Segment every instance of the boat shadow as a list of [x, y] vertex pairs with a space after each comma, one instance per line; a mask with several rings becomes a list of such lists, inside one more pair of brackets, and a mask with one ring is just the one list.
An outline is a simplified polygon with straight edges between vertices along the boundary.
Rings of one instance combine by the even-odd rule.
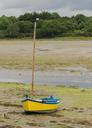
[[47, 115], [55, 113], [56, 113], [60, 110], [53, 110], [55, 111], [51, 111], [39, 112], [24, 112], [21, 114], [28, 115]]

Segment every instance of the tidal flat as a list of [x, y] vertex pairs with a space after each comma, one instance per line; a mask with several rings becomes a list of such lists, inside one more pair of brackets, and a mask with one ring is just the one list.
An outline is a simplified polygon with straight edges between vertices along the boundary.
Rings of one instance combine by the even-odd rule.
[[[36, 70], [50, 70], [57, 69], [59, 70], [63, 67], [82, 67], [86, 68], [91, 71], [92, 69], [92, 42], [91, 40], [87, 41], [81, 40], [75, 40], [67, 41], [57, 40], [51, 39], [53, 40], [37, 40], [36, 45]], [[33, 41], [31, 40], [0, 40], [0, 66], [1, 68], [20, 69], [31, 69], [32, 67], [32, 45]]]
[[[8, 80], [8, 83], [3, 83], [3, 80], [1, 84], [0, 82], [0, 128], [55, 128], [92, 128], [92, 89], [85, 88], [81, 88], [77, 86], [70, 86], [66, 87], [65, 85], [50, 86], [49, 84], [45, 85], [43, 83], [43, 86], [35, 85], [35, 92], [33, 96], [30, 90], [31, 85], [27, 84], [21, 84], [21, 82], [17, 83], [10, 83]], [[70, 41], [53, 39], [51, 40], [37, 40], [36, 45], [36, 71], [61, 71], [74, 74], [79, 74], [79, 75], [83, 74], [85, 68], [85, 73], [87, 73], [86, 70], [92, 72], [92, 41], [90, 40], [70, 40]], [[28, 70], [32, 68], [32, 45], [33, 41], [31, 40], [0, 40], [0, 67], [1, 69], [18, 70]], [[22, 102], [21, 102], [23, 98], [26, 94], [28, 94], [32, 97], [40, 98], [45, 97], [51, 95], [53, 95], [59, 98], [60, 98], [61, 102], [59, 110], [57, 112], [48, 114], [25, 114], [23, 109], [22, 106]], [[19, 74], [20, 78], [21, 74]]]
[[[49, 86], [43, 85], [45, 86], [36, 86], [35, 84], [35, 91], [33, 96], [30, 90], [31, 89], [31, 85], [25, 84], [25, 85], [17, 83], [0, 83], [0, 128], [31, 128], [29, 127], [36, 128], [80, 128], [91, 128], [92, 126], [92, 89], [85, 89], [81, 88], [58, 86], [54, 87], [47, 85]], [[32, 114], [34, 113], [26, 114], [24, 111], [22, 107], [22, 102], [21, 102], [23, 98], [26, 94], [28, 94], [32, 97], [39, 98], [45, 97], [51, 95], [53, 95], [59, 98], [60, 98], [61, 102], [60, 107], [58, 111], [54, 113], [44, 114]]]

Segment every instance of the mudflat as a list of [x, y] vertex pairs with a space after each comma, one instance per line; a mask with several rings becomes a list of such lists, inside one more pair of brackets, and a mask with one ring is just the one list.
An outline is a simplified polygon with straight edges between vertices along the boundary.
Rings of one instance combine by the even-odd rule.
[[[50, 86], [35, 86], [35, 90], [34, 95], [31, 95], [30, 90], [31, 85], [25, 85], [14, 83], [0, 83], [0, 128], [31, 128], [29, 127], [36, 128], [78, 128], [92, 128], [92, 89], [85, 89], [70, 87], [64, 87], [58, 86], [54, 87]], [[61, 102], [60, 107], [58, 111], [54, 113], [44, 114], [36, 114], [32, 113], [28, 114], [25, 113], [22, 107], [22, 102], [21, 102], [25, 94], [30, 94], [31, 97], [41, 98], [49, 95], [53, 95], [54, 94], [55, 96], [60, 98]]]
[[[36, 67], [38, 70], [55, 69], [59, 69], [63, 67], [71, 67], [78, 66], [86, 68], [90, 70], [92, 69], [92, 43], [91, 39], [90, 41], [69, 41], [53, 40], [37, 40], [36, 45]], [[34, 41], [30, 40], [0, 40], [0, 67], [5, 68], [16, 68], [24, 69], [24, 68], [28, 69], [32, 67], [32, 42]]]
[[[60, 86], [51, 86], [47, 85], [39, 86], [35, 86], [35, 91], [34, 95], [31, 95], [30, 90], [31, 85], [14, 83], [0, 83], [0, 128], [54, 128], [92, 128], [92, 89], [87, 89], [79, 88], [75, 86], [66, 87], [62, 85]], [[88, 70], [92, 71], [92, 41], [71, 41], [51, 40], [37, 40], [36, 45], [36, 69], [39, 70], [49, 70], [47, 69], [54, 70], [61, 70], [65, 71], [71, 69], [72, 71], [77, 73], [78, 72], [74, 69], [79, 66], [78, 70], [81, 70], [81, 66], [84, 70], [84, 68]], [[32, 59], [32, 40], [0, 40], [0, 66], [1, 68], [16, 69], [31, 69]], [[22, 102], [21, 102], [25, 94], [29, 94], [32, 97], [42, 98], [54, 94], [55, 96], [60, 98], [62, 102], [61, 102], [59, 110], [58, 112], [47, 114], [32, 114], [34, 113], [28, 114], [24, 113], [24, 111], [22, 107]]]

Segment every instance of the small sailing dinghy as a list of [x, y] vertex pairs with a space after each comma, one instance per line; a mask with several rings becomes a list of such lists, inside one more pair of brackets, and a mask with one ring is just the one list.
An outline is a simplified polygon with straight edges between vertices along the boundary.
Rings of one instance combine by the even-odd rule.
[[[25, 112], [38, 112], [43, 113], [48, 112], [52, 112], [57, 110], [59, 106], [60, 101], [56, 98], [52, 96], [41, 99], [35, 99], [31, 98], [28, 96], [26, 96], [23, 101], [23, 108]], [[33, 50], [33, 57], [32, 61], [33, 59], [32, 64], [32, 90], [30, 91], [34, 92], [34, 79], [35, 65], [35, 50], [36, 36], [36, 22], [37, 20], [38, 22], [39, 18], [36, 18], [36, 20], [34, 23], [34, 35]]]
[[39, 99], [33, 99], [28, 96], [26, 96], [23, 101], [23, 108], [25, 112], [37, 112], [42, 113], [53, 112], [57, 110], [59, 106], [60, 101], [59, 100], [59, 99], [54, 98], [56, 97], [50, 96], [45, 98]]

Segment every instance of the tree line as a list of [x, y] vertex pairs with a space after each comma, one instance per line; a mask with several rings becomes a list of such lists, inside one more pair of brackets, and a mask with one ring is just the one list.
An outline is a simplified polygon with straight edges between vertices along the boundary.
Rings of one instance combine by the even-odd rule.
[[37, 21], [37, 38], [51, 38], [56, 37], [73, 36], [92, 36], [92, 17], [88, 17], [84, 15], [80, 14], [76, 15], [77, 16], [67, 17], [62, 17], [57, 13], [56, 12], [54, 13], [45, 12], [39, 13], [33, 12], [35, 13], [26, 13], [23, 15], [18, 16], [20, 17], [10, 16], [11, 17], [5, 16], [6, 15], [0, 17], [0, 38], [16, 38], [33, 37], [33, 32], [35, 19], [38, 18], [41, 20]]

